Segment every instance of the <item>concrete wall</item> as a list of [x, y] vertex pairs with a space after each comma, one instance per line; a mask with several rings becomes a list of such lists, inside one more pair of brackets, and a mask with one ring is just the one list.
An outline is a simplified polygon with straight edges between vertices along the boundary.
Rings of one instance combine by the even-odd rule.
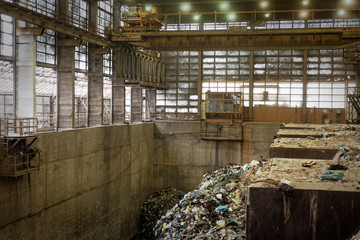
[[178, 188], [185, 191], [190, 191], [201, 182], [203, 174], [211, 170], [219, 168], [231, 163], [243, 164], [249, 162], [253, 159], [260, 159], [260, 154], [264, 157], [268, 157], [270, 145], [279, 128], [278, 124], [257, 123], [245, 124], [243, 128], [243, 141], [224, 141], [204, 140], [200, 139], [200, 122], [196, 121], [192, 122], [188, 121], [159, 121], [155, 123], [154, 158], [154, 189], [161, 189], [169, 186]]
[[[253, 107], [253, 122], [273, 122], [302, 123], [302, 118], [301, 114], [302, 110], [301, 108], [276, 107]], [[335, 109], [313, 108], [306, 108], [306, 122], [315, 124], [336, 123], [345, 123], [345, 118], [346, 118], [344, 109]], [[249, 110], [245, 109], [245, 113]]]
[[137, 233], [139, 224], [139, 212], [141, 204], [145, 198], [152, 192], [153, 177], [152, 157], [154, 146], [153, 138], [154, 134], [154, 123], [133, 125], [110, 126], [41, 134], [36, 144], [42, 151], [40, 171], [16, 179], [10, 178], [0, 178], [0, 239], [129, 239]]
[[254, 160], [259, 160], [261, 155], [264, 158], [269, 158], [270, 146], [273, 141], [273, 138], [277, 133], [280, 127], [280, 124], [272, 123], [245, 123], [243, 126], [243, 163], [248, 163]]

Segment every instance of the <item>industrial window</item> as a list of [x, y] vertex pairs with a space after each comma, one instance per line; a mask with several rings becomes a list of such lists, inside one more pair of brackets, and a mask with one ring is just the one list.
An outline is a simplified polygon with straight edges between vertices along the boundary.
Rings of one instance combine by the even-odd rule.
[[265, 50], [261, 51], [254, 51], [254, 106], [276, 106], [297, 107], [301, 107], [302, 103], [302, 96], [303, 64], [303, 58], [304, 52], [299, 50]]
[[13, 113], [13, 95], [11, 94], [6, 94], [0, 93], [0, 118], [5, 118], [7, 117], [11, 118], [13, 116], [12, 111]]
[[103, 124], [111, 124], [112, 116], [112, 81], [111, 76], [105, 76], [103, 79]]
[[197, 118], [198, 108], [198, 71], [199, 65], [198, 60], [199, 56], [197, 51], [171, 51], [167, 52], [163, 52], [162, 55], [164, 58], [166, 63], [166, 71], [165, 75], [166, 81], [169, 87], [169, 90], [158, 90], [156, 99], [157, 111], [157, 117], [163, 119], [174, 119], [191, 120]]
[[20, 5], [28, 8], [29, 9], [37, 12], [47, 16], [53, 17], [55, 13], [56, 9], [56, 0], [21, 0], [20, 3]]
[[56, 34], [53, 30], [46, 29], [43, 35], [39, 36], [37, 36], [37, 61], [40, 62], [50, 64], [56, 64]]
[[346, 94], [346, 81], [354, 81], [355, 79], [356, 73], [353, 65], [345, 62], [343, 49], [332, 50], [325, 49], [320, 50], [309, 50], [307, 61], [307, 76], [308, 80], [307, 89], [307, 108], [345, 108]]
[[249, 106], [249, 72], [250, 68], [249, 61], [250, 51], [204, 51], [203, 54], [202, 69], [203, 67], [202, 99], [205, 100], [205, 92], [209, 91], [214, 92], [243, 92], [242, 98], [243, 96], [244, 106]]
[[334, 81], [355, 80], [355, 71], [353, 65], [344, 63], [343, 51], [342, 49], [334, 50], [328, 50], [309, 50], [308, 56], [307, 73], [309, 81]]
[[131, 87], [125, 87], [125, 122], [130, 122], [131, 116]]
[[79, 46], [75, 46], [75, 69], [85, 71], [88, 69], [88, 43], [86, 42]]
[[37, 66], [36, 69], [36, 95], [56, 96], [57, 88], [57, 84], [56, 86], [57, 80], [57, 76], [56, 69], [54, 68], [45, 67]]
[[180, 24], [167, 24], [161, 28], [163, 29], [161, 30], [172, 31], [186, 31], [199, 30], [199, 24], [197, 23], [184, 23]]
[[87, 121], [88, 101], [88, 75], [82, 72], [75, 72], [75, 122], [75, 126], [78, 127], [83, 127], [87, 126]]
[[103, 55], [103, 73], [106, 75], [112, 75], [113, 71], [113, 50], [110, 50], [110, 53], [106, 54]]
[[249, 82], [247, 81], [203, 81], [202, 84], [202, 100], [205, 100], [205, 93], [209, 91], [214, 92], [235, 92], [239, 93], [239, 92], [243, 93], [242, 96], [242, 100], [245, 107], [249, 107]]
[[36, 117], [38, 118], [39, 128], [45, 129], [53, 129], [56, 124], [56, 112], [55, 101], [57, 89], [57, 74], [55, 68], [44, 67], [38, 66], [36, 68]]
[[13, 76], [14, 71], [12, 63], [8, 61], [0, 60], [0, 77], [1, 81], [0, 88], [0, 117], [12, 117], [13, 115], [13, 79], [14, 81]]
[[249, 59], [250, 51], [203, 51], [203, 64], [202, 62], [203, 69], [203, 80], [207, 81], [210, 80], [249, 80], [249, 71], [250, 67], [249, 63]]
[[7, 15], [1, 14], [0, 15], [0, 55], [5, 56], [11, 57], [13, 54], [13, 40], [14, 42], [13, 35], [13, 18]]
[[209, 22], [204, 24], [203, 26], [204, 30], [229, 30], [234, 29], [241, 30], [246, 30], [248, 25], [247, 22], [221, 22], [213, 23]]
[[74, 26], [87, 30], [88, 28], [88, 22], [89, 8], [89, 3], [83, 0], [69, 0], [69, 15], [71, 20], [70, 21]]
[[307, 84], [307, 108], [345, 108], [346, 95], [345, 86], [345, 82], [311, 82]]
[[111, 1], [99, 1], [98, 4], [98, 31], [100, 35], [105, 36], [104, 31], [105, 33], [105, 27], [112, 27], [113, 11], [113, 0], [109, 0]]

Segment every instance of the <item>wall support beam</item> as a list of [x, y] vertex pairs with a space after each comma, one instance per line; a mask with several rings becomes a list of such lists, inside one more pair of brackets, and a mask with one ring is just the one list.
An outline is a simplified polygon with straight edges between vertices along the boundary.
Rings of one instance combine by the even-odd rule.
[[75, 74], [75, 46], [62, 46], [58, 48], [58, 72], [57, 87], [57, 111], [58, 115], [57, 120], [57, 124], [58, 128], [73, 128], [75, 125], [75, 92], [74, 88]]
[[[103, 54], [89, 54], [89, 64], [88, 87], [88, 126], [95, 126], [103, 124]], [[91, 53], [91, 48], [90, 51]]]
[[197, 92], [198, 98], [198, 120], [200, 120], [202, 115], [202, 110], [201, 112], [202, 106], [202, 86], [203, 70], [202, 68], [203, 64], [203, 51], [199, 51], [198, 60], [198, 94]]
[[122, 76], [123, 72], [122, 71], [123, 62], [122, 61], [122, 52], [118, 50], [114, 50], [114, 62], [115, 60], [113, 71], [114, 76], [112, 84], [112, 124], [123, 124], [125, 121], [125, 92], [124, 79]]
[[[36, 118], [36, 39], [34, 35], [26, 31], [17, 31], [16, 58], [16, 85], [15, 89], [16, 93], [16, 118]], [[25, 27], [25, 22], [19, 23]]]
[[307, 97], [307, 82], [308, 84], [307, 77], [307, 66], [308, 50], [304, 50], [303, 63], [303, 86], [302, 105], [301, 110], [302, 108], [301, 120], [303, 123], [307, 122], [307, 111], [306, 107]]
[[131, 86], [131, 115], [130, 122], [132, 123], [141, 122], [142, 120], [142, 88], [137, 86], [133, 86], [132, 88]]
[[249, 119], [247, 120], [252, 121], [253, 119], [253, 101], [254, 83], [254, 51], [250, 51], [249, 63], [250, 67], [249, 74]]
[[156, 113], [156, 89], [150, 88], [146, 88], [145, 92], [146, 96], [147, 112], [146, 110], [147, 118], [147, 119], [151, 121], [155, 121]]

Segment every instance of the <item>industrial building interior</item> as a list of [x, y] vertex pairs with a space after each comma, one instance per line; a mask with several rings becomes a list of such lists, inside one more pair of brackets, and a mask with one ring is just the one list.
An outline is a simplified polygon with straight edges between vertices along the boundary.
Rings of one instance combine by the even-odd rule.
[[[314, 239], [360, 239], [360, 125], [360, 2], [356, 0], [218, 0], [161, 1], [157, 0], [0, 0], [0, 239]], [[154, 207], [161, 191], [171, 188], [184, 192], [177, 205], [163, 216], [153, 223], [154, 232], [147, 237], [140, 230], [145, 223], [139, 213], [148, 206]]]

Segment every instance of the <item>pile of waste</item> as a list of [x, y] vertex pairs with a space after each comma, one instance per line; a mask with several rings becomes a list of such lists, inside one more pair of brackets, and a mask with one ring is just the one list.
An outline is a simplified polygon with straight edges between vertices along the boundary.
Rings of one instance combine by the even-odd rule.
[[230, 164], [225, 167], [205, 174], [201, 183], [195, 190], [184, 195], [183, 199], [170, 210], [158, 221], [154, 230], [157, 239], [191, 239], [195, 238], [200, 239], [245, 239], [246, 233], [245, 229], [246, 225], [246, 212], [245, 193], [258, 168], [262, 165], [261, 161], [254, 160], [249, 164], [242, 166], [234, 164]]
[[141, 229], [140, 234], [142, 238], [148, 240], [155, 239], [153, 232], [153, 229], [160, 218], [164, 214], [183, 198], [184, 194], [182, 191], [172, 188], [167, 188], [160, 191], [155, 192], [147, 198], [142, 207], [140, 214], [140, 219]]

